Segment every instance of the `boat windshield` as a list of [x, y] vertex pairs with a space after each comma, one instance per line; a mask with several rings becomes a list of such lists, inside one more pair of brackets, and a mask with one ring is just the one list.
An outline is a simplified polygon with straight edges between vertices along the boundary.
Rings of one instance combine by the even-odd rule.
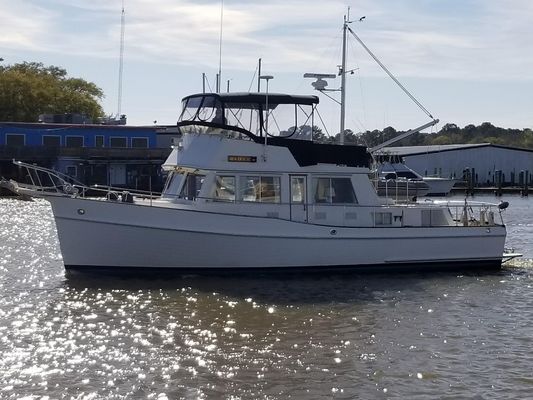
[[314, 109], [319, 100], [314, 96], [294, 96], [275, 94], [268, 95], [264, 93], [250, 93], [240, 94], [236, 93], [218, 94], [210, 93], [186, 97], [183, 101], [183, 109], [178, 123], [188, 123], [192, 122], [207, 123], [211, 126], [219, 126], [226, 129], [233, 127], [250, 133], [256, 136], [263, 136], [267, 131], [269, 136], [290, 137], [294, 139], [303, 139], [310, 140], [314, 124]]
[[420, 179], [414, 172], [410, 171], [396, 171], [396, 175], [399, 177], [409, 179]]

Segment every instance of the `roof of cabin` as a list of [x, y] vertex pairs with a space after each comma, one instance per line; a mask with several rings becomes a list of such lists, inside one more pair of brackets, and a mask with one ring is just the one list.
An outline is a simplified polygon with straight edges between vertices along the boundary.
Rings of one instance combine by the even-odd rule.
[[288, 104], [311, 105], [319, 103], [319, 97], [312, 95], [292, 95], [276, 93], [261, 93], [239, 92], [235, 92], [233, 93], [202, 93], [190, 95], [183, 98], [184, 101], [190, 98], [203, 97], [213, 97], [218, 99], [225, 104], [265, 104], [268, 96], [268, 104]]

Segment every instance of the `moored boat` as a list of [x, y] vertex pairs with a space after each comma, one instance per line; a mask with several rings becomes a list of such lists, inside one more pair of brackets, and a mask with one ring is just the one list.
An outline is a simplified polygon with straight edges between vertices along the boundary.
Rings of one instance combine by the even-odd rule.
[[456, 182], [455, 179], [432, 176], [422, 176], [401, 162], [394, 163], [388, 162], [381, 162], [377, 170], [377, 178], [375, 181], [379, 196], [389, 196], [397, 199], [430, 196], [447, 196], [450, 192]]
[[[12, 184], [16, 192], [45, 198], [51, 202], [65, 267], [71, 269], [131, 269], [150, 268], [206, 270], [217, 269], [357, 269], [456, 267], [500, 267], [503, 260], [517, 256], [504, 254], [506, 231], [501, 212], [506, 207], [493, 204], [465, 202], [416, 202], [409, 196], [401, 200], [380, 197], [370, 178], [371, 154], [392, 142], [391, 140], [369, 150], [363, 146], [317, 143], [312, 140], [318, 97], [268, 93], [268, 76], [263, 76], [267, 81], [267, 93], [202, 93], [184, 97], [173, 150], [163, 166], [168, 176], [164, 191], [159, 195], [108, 188], [85, 187], [54, 171], [18, 162], [19, 167], [26, 168], [32, 185]], [[350, 19], [345, 17], [343, 29], [343, 59], [339, 74], [341, 78], [341, 144], [343, 140], [345, 114], [346, 34], [350, 33], [360, 40], [348, 26]], [[312, 85], [324, 93], [328, 74], [305, 74], [318, 80]], [[439, 122], [415, 100], [433, 121], [402, 134], [401, 138]], [[99, 190], [106, 196], [95, 198], [88, 195]]]
[[396, 202], [379, 197], [369, 178], [370, 157], [365, 147], [322, 144], [296, 137], [296, 129], [266, 133], [267, 116], [274, 120], [277, 111], [288, 108], [295, 117], [311, 120], [318, 102], [318, 97], [255, 93], [208, 94], [185, 97], [178, 127], [182, 135], [163, 167], [168, 173], [167, 183], [161, 195], [120, 192], [107, 187], [105, 199], [86, 196], [90, 188], [68, 183], [52, 171], [21, 163], [35, 179], [31, 188], [18, 185], [18, 192], [44, 197], [51, 203], [66, 268], [183, 268], [187, 269], [292, 268], [368, 268], [425, 266], [500, 267], [503, 257], [506, 232], [498, 206], [493, 204]]

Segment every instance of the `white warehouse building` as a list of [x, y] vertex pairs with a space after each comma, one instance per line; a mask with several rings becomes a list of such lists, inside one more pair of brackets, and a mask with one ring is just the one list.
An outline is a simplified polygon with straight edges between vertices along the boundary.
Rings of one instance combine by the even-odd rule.
[[388, 147], [384, 149], [379, 153], [402, 157], [407, 166], [423, 176], [436, 176], [463, 179], [465, 170], [470, 169], [476, 186], [493, 186], [497, 181], [496, 175], [501, 174], [503, 183], [507, 185], [523, 185], [525, 176], [527, 176], [529, 185], [533, 184], [533, 150], [524, 149], [486, 143], [476, 144], [440, 145], [422, 146]]

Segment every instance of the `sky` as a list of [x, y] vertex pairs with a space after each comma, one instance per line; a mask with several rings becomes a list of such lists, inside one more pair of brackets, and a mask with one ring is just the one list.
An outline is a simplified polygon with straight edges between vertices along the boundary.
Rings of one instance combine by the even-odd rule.
[[[450, 122], [462, 126], [487, 122], [506, 128], [533, 128], [533, 0], [355, 0], [351, 1], [275, 0], [124, 0], [126, 22], [121, 112], [128, 116], [128, 125], [175, 124], [181, 107], [181, 97], [202, 91], [202, 73], [206, 74], [210, 88], [214, 88], [219, 62], [221, 9], [223, 4], [222, 43], [222, 90], [241, 91], [257, 90], [255, 78], [258, 58], [262, 59], [262, 73], [274, 76], [269, 85], [270, 92], [320, 95], [320, 111], [330, 135], [338, 131], [339, 105], [312, 89], [311, 80], [302, 78], [304, 73], [337, 73], [341, 55], [343, 17], [350, 6], [350, 26], [387, 67], [440, 122], [437, 129]], [[64, 67], [70, 76], [82, 78], [97, 84], [106, 93], [102, 104], [107, 115], [118, 113], [118, 78], [122, 0], [0, 0], [0, 56], [3, 65], [32, 61]], [[356, 69], [347, 79], [347, 110], [346, 127], [357, 132], [392, 126], [400, 131], [423, 125], [429, 119], [385, 74], [353, 38], [349, 36], [347, 69]], [[338, 88], [341, 81], [337, 78], [329, 82], [329, 88]]]

